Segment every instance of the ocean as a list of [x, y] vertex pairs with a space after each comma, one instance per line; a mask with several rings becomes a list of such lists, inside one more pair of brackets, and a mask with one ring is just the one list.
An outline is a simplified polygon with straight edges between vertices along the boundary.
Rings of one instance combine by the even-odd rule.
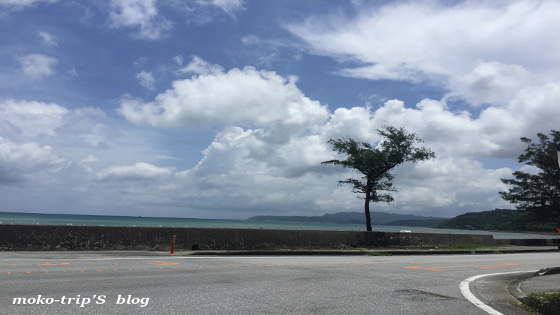
[[[148, 227], [174, 227], [242, 228], [267, 229], [314, 230], [365, 231], [365, 224], [346, 224], [272, 221], [266, 222], [255, 222], [240, 220], [203, 219], [183, 218], [149, 217], [115, 216], [89, 215], [55, 214], [0, 212], [0, 224], [53, 225], [96, 226], [125, 226]], [[520, 233], [474, 230], [442, 229], [419, 227], [395, 226], [379, 226], [373, 226], [373, 231], [388, 232], [398, 232], [402, 230], [408, 230], [415, 233], [476, 234], [492, 235], [497, 239], [539, 239], [560, 238], [560, 234], [554, 234]]]

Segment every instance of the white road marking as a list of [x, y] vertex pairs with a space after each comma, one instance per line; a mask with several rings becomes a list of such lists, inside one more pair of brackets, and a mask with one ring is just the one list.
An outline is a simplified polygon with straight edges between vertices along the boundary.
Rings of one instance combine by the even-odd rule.
[[498, 273], [490, 274], [486, 274], [474, 276], [467, 279], [461, 282], [460, 287], [461, 292], [465, 298], [466, 298], [472, 303], [476, 306], [483, 310], [492, 315], [504, 315], [504, 314], [496, 310], [483, 302], [476, 297], [470, 290], [470, 283], [480, 278], [490, 276], [506, 274], [519, 273], [534, 272], [536, 271], [517, 271], [513, 272]]

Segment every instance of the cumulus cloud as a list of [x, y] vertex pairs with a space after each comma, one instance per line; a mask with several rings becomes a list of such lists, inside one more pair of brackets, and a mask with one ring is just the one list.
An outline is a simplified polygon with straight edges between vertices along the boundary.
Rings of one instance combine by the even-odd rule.
[[53, 66], [57, 63], [57, 59], [41, 54], [32, 54], [17, 58], [22, 67], [23, 72], [29, 77], [33, 79], [41, 79], [53, 75], [54, 71]]
[[[18, 145], [22, 145], [26, 143], [37, 143], [42, 147], [46, 145], [56, 149], [58, 155], [77, 164], [88, 155], [101, 155], [102, 165], [106, 165], [107, 161], [111, 163], [127, 163], [140, 151], [146, 152], [141, 143], [131, 144], [139, 137], [146, 139], [151, 139], [150, 135], [143, 135], [141, 131], [136, 131], [131, 135], [132, 131], [116, 126], [103, 111], [97, 108], [86, 107], [69, 110], [57, 104], [32, 101], [20, 101], [8, 100], [0, 103], [0, 134], [6, 141], [10, 141]], [[126, 148], [120, 141], [127, 143]], [[129, 160], [128, 155], [132, 155]]]
[[158, 39], [164, 36], [166, 32], [172, 28], [172, 23], [159, 15], [157, 7], [157, 0], [112, 0], [110, 4], [110, 14], [109, 12], [112, 27], [117, 28], [131, 28], [137, 30], [137, 36], [141, 38], [153, 40]]
[[[415, 212], [419, 209], [429, 209], [431, 215], [446, 216], [450, 214], [459, 214], [476, 209], [487, 210], [498, 208], [510, 208], [511, 204], [501, 199], [497, 192], [508, 188], [499, 179], [511, 175], [512, 170], [508, 168], [487, 169], [479, 162], [473, 159], [457, 157], [444, 157], [430, 161], [413, 165], [405, 164], [394, 171], [398, 175], [395, 180], [395, 184], [400, 190], [394, 193], [395, 200], [391, 205], [407, 212]], [[379, 206], [387, 208], [388, 204]]]
[[[336, 181], [350, 176], [344, 170], [321, 165], [321, 161], [335, 157], [326, 143], [327, 139], [348, 135], [354, 138], [373, 143], [380, 140], [375, 131], [383, 125], [401, 126], [425, 139], [425, 145], [437, 153], [439, 160], [415, 165], [406, 165], [397, 169], [395, 201], [392, 205], [375, 204], [376, 209], [390, 211], [395, 208], [412, 213], [425, 213], [444, 216], [472, 211], [512, 207], [500, 198], [496, 192], [507, 189], [500, 179], [511, 175], [512, 169], [505, 167], [495, 169], [486, 167], [476, 159], [488, 158], [513, 160], [525, 149], [518, 138], [554, 127], [555, 121], [545, 117], [560, 117], [559, 109], [548, 105], [555, 102], [560, 95], [557, 85], [547, 85], [540, 88], [524, 90], [504, 108], [487, 108], [476, 118], [465, 112], [452, 112], [445, 102], [427, 99], [417, 104], [416, 108], [407, 108], [402, 101], [392, 100], [375, 110], [368, 107], [340, 108], [331, 114], [327, 122], [318, 126], [315, 132], [291, 138], [288, 142], [278, 143], [265, 140], [275, 129], [246, 129], [234, 127], [224, 129], [204, 152], [204, 157], [197, 167], [184, 173], [194, 182], [205, 183], [198, 191], [209, 189], [224, 192], [228, 192], [243, 204], [257, 204], [280, 205], [273, 202], [274, 196], [280, 198], [296, 198], [311, 211], [354, 211], [361, 206], [346, 186], [344, 191], [335, 190]], [[244, 182], [250, 192], [233, 189], [240, 182]], [[268, 182], [260, 186], [255, 183], [258, 179]], [[336, 198], [327, 195], [336, 192]]]
[[[353, 175], [351, 171], [319, 164], [323, 161], [337, 157], [326, 142], [330, 139], [345, 136], [374, 143], [380, 140], [375, 130], [386, 124], [404, 128], [418, 134], [438, 156], [438, 160], [414, 165], [405, 165], [397, 169], [395, 201], [392, 205], [374, 204], [376, 210], [447, 216], [473, 211], [510, 207], [496, 192], [506, 189], [500, 179], [509, 176], [513, 170], [505, 167], [489, 168], [478, 159], [508, 159], [513, 161], [524, 148], [518, 138], [554, 128], [560, 109], [549, 105], [560, 103], [560, 86], [552, 83], [537, 87], [519, 89], [511, 101], [502, 106], [482, 108], [478, 115], [451, 109], [446, 99], [438, 100], [425, 99], [414, 106], [408, 106], [399, 100], [389, 100], [377, 107], [339, 108], [331, 112], [323, 105], [306, 97], [298, 88], [296, 79], [249, 67], [228, 70], [195, 57], [184, 69], [192, 77], [174, 82], [172, 87], [149, 102], [128, 98], [123, 99], [119, 110], [124, 117], [135, 123], [146, 123], [160, 127], [222, 126], [214, 139], [202, 152], [203, 157], [195, 167], [179, 170], [159, 165], [162, 161], [154, 158], [150, 162], [145, 150], [133, 147], [144, 140], [157, 153], [155, 141], [149, 139], [150, 129], [142, 135], [136, 131], [129, 139], [101, 149], [98, 143], [110, 143], [119, 134], [99, 127], [99, 122], [107, 118], [99, 109], [85, 108], [71, 111], [55, 104], [8, 101], [1, 103], [0, 128], [11, 131], [10, 139], [20, 139], [21, 143], [9, 142], [4, 152], [24, 151], [23, 145], [41, 137], [68, 136], [81, 139], [96, 149], [83, 151], [83, 142], [66, 145], [65, 154], [74, 161], [73, 189], [85, 194], [102, 195], [115, 204], [125, 204], [132, 207], [141, 203], [167, 207], [186, 207], [200, 211], [216, 211], [228, 216], [240, 217], [263, 213], [273, 213], [319, 215], [326, 212], [357, 211], [363, 204], [348, 187], [337, 187], [337, 181]], [[27, 144], [26, 150], [42, 152], [44, 157], [38, 165], [52, 172], [62, 163], [48, 146], [34, 144]], [[2, 168], [4, 182], [12, 183], [23, 180], [6, 167]], [[7, 153], [3, 166], [16, 162], [14, 153]], [[30, 168], [19, 167], [28, 170], [22, 174], [34, 174]]]
[[65, 161], [54, 153], [50, 146], [40, 146], [34, 142], [25, 143], [21, 145], [0, 137], [0, 185], [19, 183], [27, 180], [30, 175], [42, 172], [52, 172], [57, 170], [62, 167]]
[[175, 127], [179, 126], [186, 127], [236, 124], [261, 126], [268, 126], [276, 124], [287, 126], [295, 132], [300, 132], [310, 126], [315, 126], [327, 118], [327, 109], [316, 101], [309, 100], [296, 86], [296, 77], [285, 78], [270, 71], [259, 71], [252, 67], [246, 67], [242, 69], [234, 68], [227, 72], [220, 71], [216, 66], [205, 67], [197, 58], [186, 69], [192, 71], [196, 70], [199, 74], [186, 79], [173, 82], [173, 88], [157, 96], [154, 101], [145, 103], [140, 100], [128, 97], [121, 100], [120, 113], [129, 120], [136, 123], [146, 122], [155, 126]]
[[20, 139], [27, 141], [43, 136], [51, 136], [56, 133], [56, 129], [61, 126], [63, 117], [70, 111], [65, 108], [53, 103], [48, 103], [32, 101], [22, 101], [8, 100], [0, 103], [0, 130], [4, 131], [2, 134], [13, 139]]
[[[217, 75], [223, 73], [224, 69], [219, 65], [210, 63], [197, 56], [193, 56], [191, 62], [186, 66], [180, 69], [180, 71], [188, 74], [191, 73], [197, 75]], [[175, 61], [182, 65], [183, 60], [182, 56], [178, 56]]]
[[[196, 57], [183, 71], [194, 75], [190, 78], [174, 82], [172, 89], [158, 95], [154, 101], [146, 103], [138, 99], [126, 98], [121, 101], [120, 113], [132, 122], [168, 127], [183, 127], [206, 125], [225, 126], [203, 152], [203, 157], [196, 167], [178, 173], [172, 185], [166, 187], [166, 193], [181, 191], [179, 199], [190, 206], [208, 209], [219, 209], [228, 203], [239, 204], [240, 209], [265, 207], [272, 213], [297, 205], [318, 213], [332, 211], [352, 211], [360, 207], [360, 203], [347, 187], [336, 188], [337, 181], [351, 175], [347, 170], [321, 165], [322, 161], [337, 157], [326, 142], [330, 139], [345, 136], [372, 143], [380, 140], [376, 130], [385, 125], [401, 127], [418, 134], [439, 157], [438, 161], [398, 168], [396, 200], [394, 206], [412, 213], [428, 213], [434, 215], [446, 215], [508, 206], [496, 192], [506, 189], [500, 179], [511, 174], [512, 168], [487, 169], [478, 159], [507, 159], [513, 162], [524, 147], [518, 137], [530, 135], [547, 128], [554, 129], [555, 120], [548, 117], [560, 117], [560, 109], [549, 105], [560, 102], [560, 85], [547, 84], [540, 87], [522, 88], [503, 106], [484, 108], [475, 116], [465, 110], [453, 110], [447, 103], [447, 98], [440, 100], [425, 99], [412, 107], [399, 100], [389, 100], [377, 108], [367, 107], [339, 108], [331, 113], [321, 103], [307, 99], [298, 88], [296, 79], [250, 68], [226, 70]], [[396, 209], [383, 205], [375, 205], [380, 209]], [[219, 193], [225, 199], [219, 200], [213, 197]], [[512, 73], [505, 71], [502, 75], [506, 77]]]
[[509, 1], [496, 3], [485, 1], [464, 1], [453, 4], [429, 1], [392, 2], [380, 8], [361, 3], [357, 9], [357, 16], [332, 15], [308, 18], [305, 22], [288, 24], [286, 28], [305, 41], [311, 53], [333, 57], [341, 61], [361, 62], [362, 66], [341, 68], [340, 75], [377, 80], [385, 79], [411, 82], [432, 81], [445, 85], [449, 89], [475, 104], [488, 102], [506, 104], [518, 88], [545, 84], [555, 77], [559, 70], [559, 58], [560, 45], [551, 29], [560, 29], [560, 20], [556, 14], [560, 9], [558, 1]]

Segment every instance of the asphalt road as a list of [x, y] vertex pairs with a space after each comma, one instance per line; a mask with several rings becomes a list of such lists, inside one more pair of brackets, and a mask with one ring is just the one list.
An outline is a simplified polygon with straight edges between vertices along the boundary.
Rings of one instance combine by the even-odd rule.
[[0, 313], [7, 314], [249, 314], [489, 314], [464, 297], [459, 287], [465, 279], [482, 274], [528, 271], [559, 265], [560, 253], [467, 255], [393, 256], [231, 256], [210, 257], [181, 255], [169, 256], [164, 253], [128, 252], [0, 252]]

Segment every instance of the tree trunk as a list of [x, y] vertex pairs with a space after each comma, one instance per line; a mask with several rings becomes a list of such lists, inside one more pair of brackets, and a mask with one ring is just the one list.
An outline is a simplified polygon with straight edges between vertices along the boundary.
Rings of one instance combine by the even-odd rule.
[[367, 232], [372, 231], [371, 220], [370, 212], [369, 208], [372, 185], [369, 179], [370, 178], [367, 178], [365, 202], [364, 208], [366, 219], [366, 228]]

